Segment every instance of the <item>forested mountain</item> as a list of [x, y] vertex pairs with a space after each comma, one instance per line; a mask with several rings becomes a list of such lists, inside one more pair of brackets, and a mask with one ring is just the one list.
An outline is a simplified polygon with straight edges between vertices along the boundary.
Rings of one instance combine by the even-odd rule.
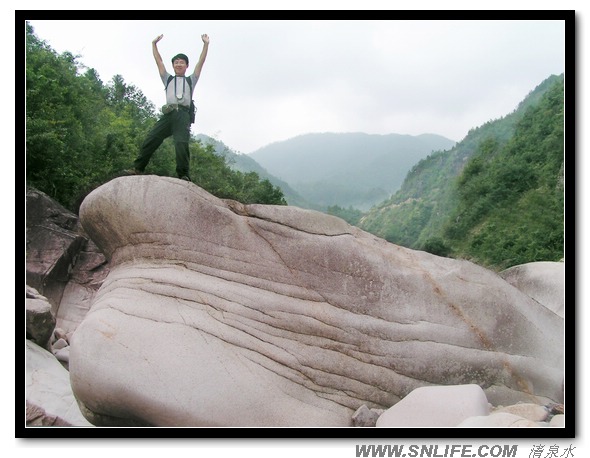
[[[70, 53], [57, 54], [46, 42], [36, 36], [32, 27], [26, 24], [26, 164], [26, 184], [42, 191], [75, 213], [84, 196], [93, 189], [130, 168], [148, 131], [157, 119], [155, 109], [138, 88], [126, 84], [122, 76], [117, 75], [107, 84], [103, 83], [94, 69], [87, 69]], [[246, 173], [230, 169], [224, 157], [214, 154], [211, 147], [204, 147], [193, 137], [190, 141], [191, 160], [190, 171], [195, 183], [220, 198], [230, 198], [245, 203], [286, 204], [281, 190], [253, 172]], [[171, 139], [167, 139], [154, 155], [145, 173], [175, 177], [175, 154]]]
[[465, 138], [449, 151], [435, 153], [417, 163], [408, 174], [400, 190], [389, 199], [371, 209], [357, 224], [363, 229], [403, 246], [430, 251], [437, 254], [468, 258], [480, 264], [499, 269], [526, 262], [562, 259], [564, 252], [564, 75], [554, 75], [543, 82], [509, 115], [472, 130]]
[[286, 182], [305, 199], [325, 210], [329, 206], [353, 207], [366, 211], [373, 205], [386, 199], [401, 186], [404, 178], [413, 165], [434, 151], [447, 149], [453, 146], [456, 142], [440, 136], [431, 134], [415, 136], [394, 134], [384, 135], [374, 135], [363, 133], [313, 133], [299, 136], [285, 141], [276, 142], [255, 151], [249, 155], [273, 175]]
[[289, 205], [305, 208], [321, 210], [318, 206], [307, 201], [300, 195], [296, 191], [291, 188], [289, 184], [271, 174], [264, 168], [248, 155], [236, 153], [221, 141], [203, 134], [199, 134], [195, 137], [205, 146], [212, 145], [214, 153], [224, 157], [228, 166], [233, 170], [245, 173], [255, 172], [262, 179], [266, 179], [275, 186], [281, 189], [285, 199]]

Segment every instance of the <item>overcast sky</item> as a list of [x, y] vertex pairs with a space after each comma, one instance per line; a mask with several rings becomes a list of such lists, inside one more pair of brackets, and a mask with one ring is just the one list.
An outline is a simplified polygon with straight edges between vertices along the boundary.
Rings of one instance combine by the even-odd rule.
[[267, 144], [311, 132], [354, 132], [411, 134], [435, 133], [460, 142], [472, 128], [510, 113], [526, 95], [546, 78], [565, 71], [565, 23], [558, 20], [514, 19], [509, 15], [491, 20], [423, 20], [418, 16], [398, 20], [399, 14], [376, 14], [368, 20], [360, 20], [351, 15], [344, 19], [274, 20], [259, 20], [251, 13], [246, 20], [209, 19], [181, 21], [160, 20], [155, 16], [134, 20], [30, 20], [36, 34], [58, 52], [68, 51], [80, 56], [79, 62], [96, 70], [105, 84], [117, 73], [138, 88], [159, 108], [164, 102], [164, 92], [151, 51], [151, 40], [162, 33], [159, 50], [171, 74], [170, 58], [181, 51], [189, 56], [189, 72], [197, 61], [202, 48], [201, 33], [207, 33], [211, 39], [208, 57], [194, 95], [198, 108], [197, 120], [191, 131], [219, 139], [236, 152], [250, 153]]

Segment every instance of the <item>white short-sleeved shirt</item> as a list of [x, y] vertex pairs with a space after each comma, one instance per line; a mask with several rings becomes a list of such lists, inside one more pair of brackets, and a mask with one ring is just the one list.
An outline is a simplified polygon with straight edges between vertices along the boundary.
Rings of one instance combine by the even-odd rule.
[[[192, 93], [190, 85], [184, 76], [175, 76], [168, 85], [166, 89], [166, 104], [178, 104], [189, 107], [192, 99]], [[198, 79], [194, 74], [187, 77], [191, 79], [193, 91]], [[167, 71], [162, 78], [164, 86], [166, 86], [168, 79], [171, 76]]]

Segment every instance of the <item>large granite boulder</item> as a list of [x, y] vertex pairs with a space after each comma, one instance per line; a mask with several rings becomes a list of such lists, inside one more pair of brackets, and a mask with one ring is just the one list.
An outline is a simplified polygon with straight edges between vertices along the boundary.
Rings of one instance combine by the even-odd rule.
[[330, 216], [293, 207], [248, 205], [218, 199], [188, 181], [154, 176], [119, 177], [91, 192], [80, 206], [81, 226], [108, 258], [110, 270], [90, 309], [72, 336], [69, 365], [72, 388], [86, 417], [96, 425], [216, 426], [349, 426], [358, 407], [388, 408], [420, 386], [477, 384], [481, 387], [492, 404], [559, 402], [562, 396], [563, 364], [563, 320], [491, 271], [468, 262], [444, 258], [390, 244]]

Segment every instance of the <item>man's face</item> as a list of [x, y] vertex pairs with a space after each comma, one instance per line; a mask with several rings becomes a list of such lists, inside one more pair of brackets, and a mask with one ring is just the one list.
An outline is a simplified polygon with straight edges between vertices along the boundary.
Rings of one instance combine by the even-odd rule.
[[184, 76], [188, 67], [184, 59], [175, 59], [173, 63], [173, 66], [175, 74], [179, 76]]

